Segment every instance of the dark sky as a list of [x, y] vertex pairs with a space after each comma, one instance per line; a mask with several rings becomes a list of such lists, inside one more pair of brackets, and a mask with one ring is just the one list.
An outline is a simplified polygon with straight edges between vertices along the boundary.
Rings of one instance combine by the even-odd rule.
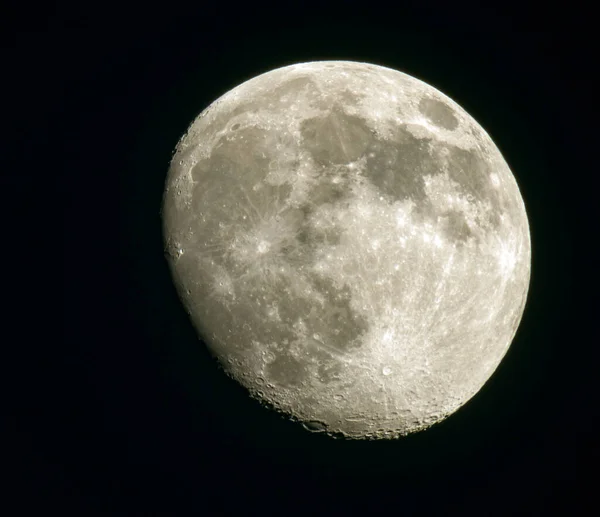
[[[599, 340], [589, 324], [597, 306], [590, 274], [598, 229], [594, 194], [598, 169], [586, 157], [596, 145], [592, 42], [591, 16], [574, 2], [541, 10], [522, 2], [483, 8], [450, 2], [388, 3], [245, 3], [245, 7], [214, 1], [208, 6], [167, 2], [163, 8], [61, 2], [42, 8], [9, 6], [2, 17], [3, 83], [8, 88], [5, 120], [16, 162], [6, 169], [8, 203], [27, 227], [25, 233], [5, 234], [13, 260], [30, 268], [25, 276], [38, 288], [20, 288], [12, 304], [28, 312], [20, 331], [9, 342], [24, 355], [10, 390], [11, 473], [24, 515], [29, 505], [69, 515], [550, 515], [579, 515], [592, 500], [598, 449], [594, 444], [594, 359]], [[159, 209], [164, 179], [174, 145], [196, 115], [223, 93], [255, 75], [290, 63], [322, 59], [362, 60], [398, 69], [431, 83], [463, 106], [491, 134], [517, 178], [530, 217], [533, 263], [530, 294], [521, 327], [505, 360], [481, 392], [453, 417], [428, 431], [399, 442], [347, 443], [311, 434], [257, 406], [238, 385], [224, 377], [200, 346], [173, 289], [162, 251]], [[23, 208], [30, 202], [45, 213]]]

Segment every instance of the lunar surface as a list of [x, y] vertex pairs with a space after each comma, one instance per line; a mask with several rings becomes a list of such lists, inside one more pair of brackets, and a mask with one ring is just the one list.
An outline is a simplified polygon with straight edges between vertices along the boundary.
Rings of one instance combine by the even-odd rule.
[[223, 95], [198, 116], [177, 145], [167, 177], [162, 210], [167, 255], [177, 289], [199, 335], [230, 376], [246, 387], [253, 396], [314, 430], [351, 438], [393, 438], [421, 430], [446, 418], [477, 393], [499, 365], [513, 339], [523, 313], [530, 279], [530, 235], [524, 203], [512, 172], [486, 131], [455, 102], [430, 85], [398, 71], [361, 62], [325, 61], [286, 66], [255, 77]]

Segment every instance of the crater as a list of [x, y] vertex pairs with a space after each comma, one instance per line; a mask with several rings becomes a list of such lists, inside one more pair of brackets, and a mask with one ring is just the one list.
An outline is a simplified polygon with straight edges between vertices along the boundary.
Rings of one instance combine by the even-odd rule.
[[325, 423], [318, 421], [313, 421], [308, 421], [303, 423], [303, 426], [308, 430], [314, 432], [323, 432], [327, 431], [328, 427]]
[[439, 127], [449, 130], [455, 130], [459, 124], [458, 120], [450, 106], [438, 100], [425, 97], [420, 100], [418, 109], [428, 120]]

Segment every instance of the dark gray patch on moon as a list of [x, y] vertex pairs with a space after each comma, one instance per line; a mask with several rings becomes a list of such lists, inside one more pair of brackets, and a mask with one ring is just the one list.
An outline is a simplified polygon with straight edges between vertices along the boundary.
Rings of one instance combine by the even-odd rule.
[[274, 361], [267, 365], [265, 373], [270, 382], [277, 384], [281, 386], [291, 387], [299, 385], [307, 378], [308, 374], [306, 367], [306, 363], [301, 362], [285, 351], [285, 350], [278, 353]]
[[341, 230], [334, 226], [316, 228], [308, 224], [306, 224], [301, 226], [297, 235], [297, 239], [299, 246], [306, 247], [308, 252], [314, 253], [313, 252], [324, 245], [329, 246], [339, 244], [342, 234]]
[[452, 146], [448, 148], [449, 153], [448, 160], [448, 174], [451, 179], [456, 182], [467, 197], [480, 202], [489, 202], [491, 206], [490, 214], [492, 226], [495, 227], [500, 223], [499, 215], [502, 211], [501, 201], [498, 191], [490, 185], [490, 174], [494, 171], [492, 165], [477, 149], [467, 150]]
[[348, 198], [350, 193], [346, 182], [335, 183], [332, 177], [328, 177], [327, 171], [323, 171], [321, 182], [313, 187], [310, 191], [307, 197], [311, 202], [305, 204], [305, 211], [310, 212], [319, 205], [328, 204], [334, 204]]
[[302, 204], [299, 208], [293, 208], [287, 209], [282, 216], [290, 220], [290, 233], [294, 237], [287, 240], [280, 249], [280, 253], [287, 263], [295, 267], [300, 267], [313, 264], [314, 262], [317, 250], [325, 246], [331, 246], [339, 243], [343, 232], [340, 228], [335, 225], [315, 225], [313, 219], [316, 215], [317, 205], [311, 204]]
[[[498, 195], [490, 190], [489, 185], [489, 174], [492, 172], [490, 164], [483, 158], [477, 150], [467, 150], [452, 146], [448, 146], [448, 173], [450, 178], [459, 185], [460, 189], [467, 195], [481, 201], [488, 199], [492, 202], [492, 198], [497, 199]], [[497, 204], [494, 208], [498, 208]]]
[[337, 352], [349, 352], [360, 346], [360, 338], [369, 328], [368, 322], [365, 317], [353, 311], [350, 304], [352, 297], [350, 290], [347, 286], [337, 287], [328, 278], [315, 275], [313, 279], [313, 285], [323, 296], [325, 301], [319, 317], [315, 322], [314, 328], [320, 337], [320, 341], [327, 343]]
[[399, 125], [391, 139], [373, 138], [366, 150], [366, 166], [365, 175], [378, 189], [381, 194], [391, 201], [402, 201], [410, 198], [417, 203], [427, 199], [422, 176], [440, 173], [440, 163], [437, 157], [431, 154], [428, 144], [430, 140], [414, 137], [407, 128]]
[[285, 100], [292, 101], [297, 100], [300, 94], [307, 93], [311, 96], [316, 96], [318, 93], [318, 88], [314, 81], [310, 77], [302, 76], [285, 82], [267, 94], [269, 98], [276, 99], [281, 102]]
[[[245, 102], [224, 115], [229, 119], [242, 115], [246, 116], [254, 114], [264, 110], [277, 110], [284, 109], [297, 103], [298, 99], [301, 95], [306, 95], [310, 98], [314, 98], [318, 97], [318, 88], [310, 77], [304, 76], [295, 78], [291, 80], [285, 81], [280, 85], [267, 91], [261, 92], [255, 92], [246, 98]], [[214, 127], [223, 126], [223, 119], [219, 119], [219, 124]]]
[[266, 144], [264, 132], [255, 128], [244, 128], [236, 131], [234, 135], [222, 137], [213, 150], [210, 157], [198, 162], [192, 171], [192, 177], [203, 189], [208, 185], [214, 185], [221, 183], [223, 189], [230, 188], [232, 182], [245, 188], [252, 188], [256, 182], [263, 179], [273, 152]]
[[441, 214], [441, 228], [444, 233], [450, 240], [452, 242], [460, 246], [467, 242], [470, 238], [474, 237], [474, 233], [470, 228], [466, 220], [464, 213], [459, 211], [449, 211]]
[[354, 161], [361, 157], [364, 153], [372, 139], [372, 135], [364, 120], [358, 117], [346, 113], [340, 108], [335, 105], [327, 115], [305, 119], [301, 125], [301, 132], [304, 146], [311, 154], [315, 162], [320, 165], [343, 164]]
[[310, 332], [309, 338], [314, 347], [322, 349], [333, 356], [350, 352], [360, 345], [360, 338], [369, 328], [367, 320], [362, 316], [353, 311], [350, 305], [351, 299], [350, 290], [346, 287], [337, 287], [328, 279], [312, 274], [308, 279], [312, 286], [323, 298], [323, 303], [317, 303], [314, 298], [293, 297], [282, 297], [277, 300], [281, 322], [285, 328], [291, 328], [299, 319], [303, 321]]
[[438, 126], [448, 130], [453, 130], [457, 128], [459, 124], [458, 120], [450, 106], [438, 100], [425, 97], [419, 101], [419, 110], [429, 121]]
[[[277, 307], [278, 319], [266, 319], [260, 316], [256, 303], [239, 302], [232, 311], [238, 321], [237, 328], [245, 327], [245, 333], [237, 337], [242, 341], [255, 340], [263, 344], [274, 342], [278, 344], [275, 359], [265, 367], [265, 376], [271, 383], [287, 387], [297, 386], [308, 379], [310, 373], [308, 367], [309, 361], [297, 358], [290, 349], [294, 341], [300, 339], [300, 345], [309, 360], [316, 362], [319, 381], [324, 384], [339, 380], [343, 367], [338, 358], [354, 351], [361, 343], [360, 338], [368, 329], [368, 321], [350, 308], [351, 294], [348, 288], [337, 288], [330, 280], [316, 276], [306, 278], [312, 286], [323, 298], [323, 303], [318, 303], [315, 299], [289, 295], [289, 279], [282, 277], [278, 283], [265, 290], [264, 305], [272, 305]], [[306, 329], [305, 337], [290, 330], [301, 321]], [[245, 292], [256, 292], [257, 286], [240, 287]], [[254, 328], [260, 328], [260, 335], [254, 332]]]

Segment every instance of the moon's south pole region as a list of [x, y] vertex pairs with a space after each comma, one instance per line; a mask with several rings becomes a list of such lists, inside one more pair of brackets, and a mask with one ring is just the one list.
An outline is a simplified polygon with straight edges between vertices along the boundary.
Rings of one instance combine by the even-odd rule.
[[399, 71], [360, 62], [328, 61], [293, 64], [258, 76], [225, 93], [195, 119], [177, 145], [167, 176], [162, 209], [165, 246], [175, 285], [199, 336], [229, 375], [246, 387], [253, 396], [311, 429], [351, 438], [393, 438], [421, 430], [446, 418], [477, 393], [495, 371], [510, 346], [522, 316], [529, 286], [531, 257], [528, 219], [518, 185], [504, 158], [485, 130], [455, 102], [428, 84]]

